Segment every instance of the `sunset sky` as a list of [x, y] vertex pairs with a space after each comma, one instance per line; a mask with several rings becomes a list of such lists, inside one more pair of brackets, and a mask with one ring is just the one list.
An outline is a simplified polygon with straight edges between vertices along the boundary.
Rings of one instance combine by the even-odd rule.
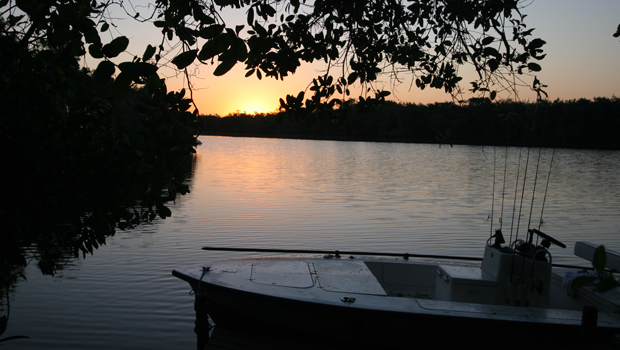
[[[536, 75], [546, 85], [550, 100], [620, 96], [620, 38], [611, 37], [620, 22], [620, 0], [534, 0], [522, 11], [528, 15], [525, 21], [529, 28], [536, 28], [532, 37], [540, 37], [548, 43], [543, 47], [548, 56], [541, 62], [543, 70]], [[295, 74], [280, 81], [271, 78], [259, 80], [254, 76], [245, 79], [244, 64], [239, 64], [223, 77], [216, 77], [212, 74], [214, 66], [196, 65], [190, 67], [196, 75], [192, 81], [194, 88], [193, 96], [201, 114], [218, 114], [223, 116], [236, 111], [251, 113], [275, 111], [279, 104], [279, 98], [304, 90], [316, 75], [323, 69], [324, 65], [317, 63], [311, 65], [302, 65]], [[421, 91], [414, 86], [410, 89], [411, 80], [405, 80], [396, 90], [389, 88], [389, 82], [385, 81], [386, 89], [393, 91], [392, 99], [401, 102], [426, 103], [452, 100], [443, 90], [428, 89]], [[160, 37], [157, 32], [136, 32], [134, 27], [132, 43], [141, 43], [134, 51], [141, 52], [148, 42], [156, 46]], [[160, 70], [160, 75], [166, 76], [170, 89], [180, 89], [185, 80], [181, 77], [174, 78], [166, 70]], [[519, 99], [533, 101], [536, 97], [532, 91], [522, 91]], [[245, 24], [245, 10], [238, 17], [240, 24]], [[229, 22], [230, 27], [237, 23]]]

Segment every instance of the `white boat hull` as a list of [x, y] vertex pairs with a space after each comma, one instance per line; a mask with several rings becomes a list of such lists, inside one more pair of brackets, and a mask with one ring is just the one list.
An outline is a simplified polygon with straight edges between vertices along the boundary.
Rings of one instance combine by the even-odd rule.
[[[551, 304], [548, 308], [496, 305], [493, 296], [488, 295], [492, 282], [480, 272], [480, 264], [378, 258], [334, 259], [312, 256], [303, 257], [249, 258], [228, 260], [186, 267], [173, 271], [174, 275], [189, 282], [193, 289], [209, 303], [208, 313], [216, 324], [227, 327], [263, 331], [276, 330], [314, 337], [367, 344], [397, 345], [409, 342], [450, 345], [476, 340], [499, 341], [518, 336], [539, 341], [578, 338], [582, 329], [582, 306], [592, 304], [592, 299], [563, 297], [559, 277], [555, 276], [551, 292]], [[620, 331], [620, 317], [612, 311], [618, 306], [607, 298], [598, 307], [602, 309], [598, 316], [598, 332], [602, 337]], [[451, 283], [447, 288], [443, 283], [446, 279]], [[580, 290], [581, 296], [590, 292]]]

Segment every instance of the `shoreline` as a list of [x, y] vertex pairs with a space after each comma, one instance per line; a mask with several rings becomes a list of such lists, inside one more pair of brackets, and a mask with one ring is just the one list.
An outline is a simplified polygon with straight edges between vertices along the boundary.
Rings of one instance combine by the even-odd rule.
[[586, 143], [579, 144], [571, 143], [545, 143], [541, 144], [536, 142], [532, 143], [522, 142], [507, 142], [502, 144], [496, 143], [482, 143], [471, 140], [445, 140], [441, 142], [435, 138], [430, 137], [426, 138], [417, 138], [397, 136], [360, 136], [308, 134], [294, 133], [270, 133], [248, 132], [203, 132], [198, 135], [201, 136], [244, 137], [253, 138], [294, 139], [303, 140], [358, 142], [398, 143], [435, 144], [439, 146], [468, 145], [466, 146], [493, 146], [512, 147], [555, 148], [578, 149], [597, 150], [616, 151], [620, 150], [620, 144], [612, 145], [598, 144], [594, 145]]

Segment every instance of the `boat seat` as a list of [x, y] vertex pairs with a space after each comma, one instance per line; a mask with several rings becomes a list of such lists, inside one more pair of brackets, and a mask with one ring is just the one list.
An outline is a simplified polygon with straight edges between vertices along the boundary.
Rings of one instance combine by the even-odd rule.
[[[595, 252], [598, 247], [599, 246], [589, 242], [581, 241], [575, 243], [574, 252], [575, 255], [591, 262], [593, 262]], [[606, 249], [606, 267], [614, 271], [620, 271], [620, 253], [616, 252], [612, 250]]]

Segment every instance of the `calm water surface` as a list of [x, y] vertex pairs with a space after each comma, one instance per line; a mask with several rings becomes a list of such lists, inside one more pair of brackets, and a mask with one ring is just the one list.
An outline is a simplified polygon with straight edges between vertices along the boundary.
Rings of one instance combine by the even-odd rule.
[[506, 236], [523, 233], [529, 222], [538, 227], [552, 157], [553, 164], [544, 207], [542, 230], [568, 245], [567, 249], [552, 247], [554, 262], [581, 263], [572, 254], [572, 244], [577, 240], [588, 240], [620, 251], [620, 151], [567, 150], [531, 150], [528, 161], [528, 149], [412, 144], [319, 141], [248, 138], [202, 137], [191, 182], [191, 193], [177, 200], [172, 217], [128, 232], [119, 232], [92, 256], [74, 261], [56, 276], [41, 276], [35, 267], [27, 270], [28, 282], [20, 282], [11, 298], [11, 314], [7, 335], [28, 335], [31, 339], [6, 342], [6, 349], [107, 349], [111, 347], [126, 349], [195, 349], [193, 302], [187, 283], [170, 276], [173, 268], [206, 260], [241, 256], [241, 254], [202, 251], [199, 247], [206, 246], [359, 250], [480, 256], [491, 228], [501, 226]]

